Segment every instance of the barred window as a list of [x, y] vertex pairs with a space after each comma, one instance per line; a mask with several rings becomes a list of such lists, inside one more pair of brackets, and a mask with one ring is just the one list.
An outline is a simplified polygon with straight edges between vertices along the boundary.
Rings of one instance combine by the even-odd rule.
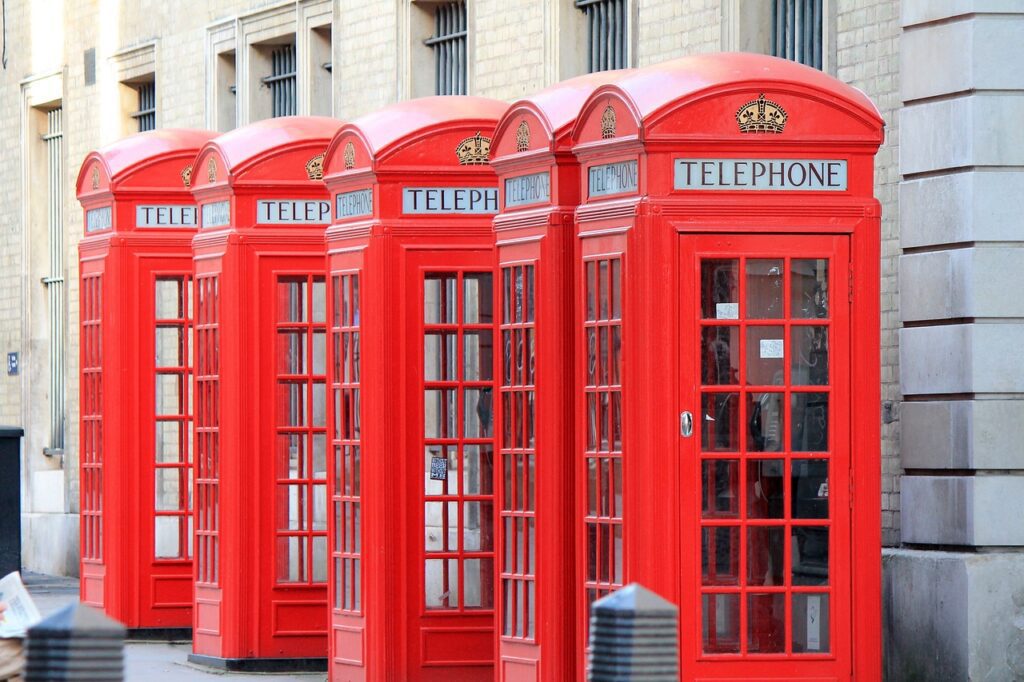
[[438, 5], [435, 9], [435, 34], [423, 42], [434, 50], [435, 61], [435, 95], [465, 95], [467, 91], [467, 11], [465, 2], [451, 2]]
[[627, 0], [576, 0], [575, 6], [586, 15], [587, 29], [587, 58], [588, 72], [596, 72], [627, 67]]
[[271, 117], [291, 116], [297, 114], [296, 97], [296, 47], [294, 42], [274, 48], [271, 52], [271, 75], [263, 78], [262, 82], [270, 88], [272, 105], [271, 110]]
[[46, 150], [48, 212], [47, 213], [49, 272], [42, 280], [47, 292], [49, 320], [49, 350], [50, 386], [49, 445], [45, 450], [48, 454], [63, 453], [65, 442], [66, 414], [65, 410], [66, 362], [64, 252], [64, 228], [63, 224], [64, 184], [62, 108], [58, 107], [47, 112], [47, 131], [42, 137]]
[[136, 120], [138, 127], [138, 133], [155, 129], [156, 125], [156, 108], [155, 81], [150, 81], [139, 84], [136, 89], [138, 94], [138, 110], [130, 115]]
[[771, 33], [771, 55], [795, 61], [818, 69], [822, 69], [823, 19], [823, 0], [772, 0]]

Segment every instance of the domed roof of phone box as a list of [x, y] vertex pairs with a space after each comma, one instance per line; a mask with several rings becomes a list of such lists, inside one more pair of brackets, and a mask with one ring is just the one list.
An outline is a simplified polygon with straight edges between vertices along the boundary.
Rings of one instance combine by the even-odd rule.
[[276, 150], [298, 145], [314, 143], [321, 140], [325, 142], [331, 139], [343, 122], [335, 118], [315, 116], [287, 116], [260, 120], [238, 128], [218, 136], [206, 145], [203, 152], [208, 148], [215, 149], [226, 165], [229, 175], [237, 175], [253, 164]]
[[115, 185], [139, 171], [151, 167], [154, 163], [186, 157], [190, 160], [203, 145], [218, 135], [214, 132], [200, 129], [164, 128], [131, 135], [91, 152], [84, 160], [76, 183], [79, 195], [90, 190], [83, 186], [86, 171], [95, 161], [102, 169], [102, 186]]

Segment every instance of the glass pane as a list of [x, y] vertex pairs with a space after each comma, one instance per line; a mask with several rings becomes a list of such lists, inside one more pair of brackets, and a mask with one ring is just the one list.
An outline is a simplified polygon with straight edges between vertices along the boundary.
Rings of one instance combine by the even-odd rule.
[[801, 527], [792, 527], [791, 551], [792, 557], [792, 585], [827, 585], [829, 581], [829, 529], [825, 527]]
[[737, 259], [720, 260], [708, 259], [701, 262], [701, 306], [703, 319], [738, 319], [738, 274], [739, 268]]
[[746, 263], [746, 316], [751, 319], [780, 319], [784, 317], [783, 302], [783, 261], [779, 259], [749, 259]]
[[306, 302], [307, 298], [307, 283], [305, 278], [297, 279], [281, 278], [278, 283], [278, 322], [305, 322], [307, 318]]
[[748, 460], [747, 465], [747, 512], [748, 518], [784, 518], [784, 494], [783, 459], [774, 460]]
[[456, 422], [457, 418], [456, 392], [452, 390], [425, 390], [424, 395], [424, 418], [425, 438], [452, 438], [457, 436]]
[[738, 480], [739, 466], [738, 460], [732, 459], [707, 459], [702, 462], [702, 517], [707, 518], [736, 518], [739, 514], [739, 484]]
[[458, 381], [457, 368], [458, 359], [457, 352], [457, 333], [426, 333], [424, 337], [424, 381]]
[[463, 380], [468, 381], [491, 381], [493, 376], [493, 350], [492, 331], [466, 331], [464, 337], [464, 373]]
[[794, 393], [791, 397], [792, 416], [791, 421], [792, 427], [792, 450], [799, 452], [824, 452], [828, 450], [828, 403], [829, 397], [827, 393]]
[[155, 558], [182, 558], [182, 551], [189, 541], [188, 537], [182, 537], [182, 517], [174, 516], [156, 516], [155, 520], [154, 536]]
[[155, 415], [174, 415], [187, 414], [187, 410], [183, 404], [181, 390], [186, 380], [185, 376], [177, 374], [157, 374], [155, 385]]
[[597, 328], [591, 327], [586, 329], [587, 339], [587, 386], [597, 386]]
[[702, 600], [702, 630], [703, 652], [708, 653], [739, 653], [739, 636], [740, 604], [738, 594], [704, 594]]
[[621, 319], [622, 315], [622, 308], [621, 263], [619, 259], [613, 259], [611, 262], [611, 283], [612, 305], [612, 319]]
[[739, 332], [738, 327], [728, 326], [715, 326], [713, 327], [704, 327], [701, 334], [702, 384], [709, 385], [739, 384]]
[[308, 580], [309, 568], [306, 556], [306, 537], [281, 536], [277, 540], [277, 551], [280, 558], [277, 562], [277, 582], [295, 582]]
[[585, 263], [585, 276], [586, 282], [585, 286], [586, 292], [586, 320], [591, 321], [596, 320], [596, 296], [597, 292], [596, 281], [596, 268], [597, 266], [595, 261], [589, 261]]
[[751, 385], [782, 385], [784, 381], [784, 332], [782, 326], [751, 326], [747, 328], [746, 368], [747, 383]]
[[781, 593], [748, 595], [748, 636], [747, 645], [749, 653], [779, 653], [785, 651], [785, 595]]
[[784, 526], [747, 526], [747, 582], [751, 585], [764, 585], [775, 586], [783, 584], [784, 566]]
[[791, 263], [791, 307], [790, 316], [794, 318], [827, 318], [829, 313], [828, 298], [828, 259], [794, 259]]
[[187, 352], [184, 346], [184, 338], [182, 334], [182, 328], [177, 326], [156, 327], [155, 334], [156, 347], [155, 354], [155, 366], [160, 367], [180, 367], [188, 365]]
[[619, 325], [615, 325], [610, 328], [611, 336], [611, 346], [610, 350], [611, 356], [611, 365], [609, 381], [610, 385], [620, 385], [622, 374], [622, 350], [621, 329]]
[[828, 518], [828, 500], [829, 496], [828, 477], [828, 461], [824, 459], [812, 459], [808, 460], [794, 460], [791, 464], [792, 519], [823, 519]]
[[464, 446], [463, 489], [463, 493], [469, 495], [489, 495], [493, 493], [493, 447], [489, 444], [477, 445], [469, 444]]
[[737, 393], [705, 393], [702, 398], [703, 405], [701, 418], [702, 448], [705, 452], [720, 451], [737, 451], [739, 447], [739, 398]]
[[303, 374], [308, 372], [308, 365], [306, 359], [306, 334], [303, 332], [279, 331], [277, 337], [277, 373], [282, 374]]
[[182, 510], [186, 508], [185, 504], [186, 500], [181, 496], [187, 492], [181, 486], [181, 470], [177, 468], [157, 468], [155, 472], [155, 509], [161, 511], [171, 511]]
[[597, 262], [599, 267], [598, 276], [598, 306], [599, 312], [598, 319], [605, 320], [610, 319], [610, 288], [608, 276], [609, 264], [607, 260], [601, 260]]
[[305, 384], [300, 382], [280, 382], [278, 388], [279, 411], [282, 415], [278, 418], [282, 426], [304, 426], [306, 418], [306, 397]]
[[492, 566], [493, 562], [491, 558], [474, 558], [465, 560], [464, 565], [465, 576], [464, 581], [464, 600], [466, 608], [480, 608], [487, 609], [493, 607], [493, 570]]
[[424, 323], [429, 324], [454, 324], [456, 320], [456, 276], [452, 274], [430, 274], [425, 277], [424, 284]]
[[327, 555], [327, 538], [324, 536], [315, 536], [312, 538], [313, 544], [313, 553], [312, 580], [315, 582], [327, 582], [327, 566], [328, 562]]
[[791, 382], [795, 385], [825, 385], [829, 384], [828, 327], [824, 326], [794, 326], [791, 330], [792, 339], [791, 368]]
[[277, 438], [276, 469], [276, 476], [280, 479], [304, 478], [304, 439], [302, 434], [278, 434]]
[[753, 452], [777, 452], [782, 450], [783, 430], [783, 393], [752, 393], [747, 395], [748, 400], [747, 409], [747, 450]]
[[733, 585], [738, 584], [740, 553], [739, 534], [739, 526], [730, 526], [726, 527], [702, 527], [702, 585]]
[[425, 449], [424, 475], [425, 481], [424, 491], [425, 495], [458, 494], [458, 471], [457, 446], [429, 445]]
[[324, 323], [326, 320], [326, 285], [324, 279], [318, 278], [313, 281], [312, 300], [312, 321], [318, 323]]
[[312, 421], [313, 427], [326, 427], [326, 383], [319, 381], [314, 381], [312, 387], [313, 408]]
[[464, 435], [468, 438], [483, 438], [490, 437], [492, 422], [491, 390], [487, 388], [479, 389], [464, 389], [464, 418], [465, 424]]
[[[176, 421], [158, 421], [156, 423], [155, 458], [157, 463], [166, 463], [182, 461], [181, 455], [182, 451], [181, 445], [183, 438], [188, 436], [184, 433], [185, 423]], [[186, 441], [185, 452], [188, 446]]]
[[830, 651], [829, 602], [829, 597], [828, 593], [818, 594], [795, 593], [792, 597], [792, 649], [794, 653], [826, 653]]
[[481, 551], [488, 552], [493, 549], [493, 504], [489, 501], [468, 501], [464, 503], [463, 532], [463, 550], [468, 551]]
[[493, 320], [492, 305], [493, 301], [492, 286], [492, 275], [488, 273], [466, 273], [463, 279], [464, 303], [464, 322], [474, 324], [490, 324]]
[[457, 608], [459, 603], [458, 594], [458, 559], [429, 559], [425, 561], [424, 574], [424, 593], [427, 608], [436, 609]]
[[313, 434], [313, 454], [312, 477], [325, 480], [327, 475], [326, 468], [326, 434], [318, 433], [320, 434]]
[[326, 375], [326, 332], [316, 331], [313, 335], [312, 364], [312, 373], [315, 375]]
[[511, 321], [511, 307], [513, 294], [512, 285], [512, 268], [503, 268], [502, 273], [503, 282], [502, 289], [502, 305], [503, 311], [502, 324], [509, 324]]
[[181, 278], [158, 278], [155, 283], [155, 319], [183, 319], [181, 282]]

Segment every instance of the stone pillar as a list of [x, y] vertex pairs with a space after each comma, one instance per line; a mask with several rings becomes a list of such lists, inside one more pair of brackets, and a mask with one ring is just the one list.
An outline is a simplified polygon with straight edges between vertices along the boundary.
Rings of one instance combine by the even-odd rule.
[[937, 679], [1024, 680], [1024, 228], [1024, 71], [1016, 54], [1024, 43], [1024, 3], [1019, 0], [902, 0], [900, 187], [901, 256], [900, 261], [900, 353], [902, 465], [906, 472], [901, 483], [901, 548], [884, 552], [886, 669], [889, 680]]

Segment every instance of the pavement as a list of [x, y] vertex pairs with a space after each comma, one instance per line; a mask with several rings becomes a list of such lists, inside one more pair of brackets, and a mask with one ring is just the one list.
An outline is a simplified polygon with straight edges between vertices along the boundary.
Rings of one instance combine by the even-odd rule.
[[[130, 682], [141, 680], [148, 682], [171, 682], [181, 680], [211, 680], [220, 678], [222, 682], [240, 682], [260, 680], [264, 682], [284, 682], [288, 681], [323, 682], [327, 679], [324, 673], [301, 674], [291, 673], [233, 673], [197, 666], [188, 662], [187, 657], [191, 650], [191, 641], [163, 643], [128, 641], [125, 645], [125, 681]], [[78, 579], [45, 575], [31, 572], [23, 572], [22, 577], [38, 608], [44, 618], [70, 604], [78, 601], [79, 589]]]

